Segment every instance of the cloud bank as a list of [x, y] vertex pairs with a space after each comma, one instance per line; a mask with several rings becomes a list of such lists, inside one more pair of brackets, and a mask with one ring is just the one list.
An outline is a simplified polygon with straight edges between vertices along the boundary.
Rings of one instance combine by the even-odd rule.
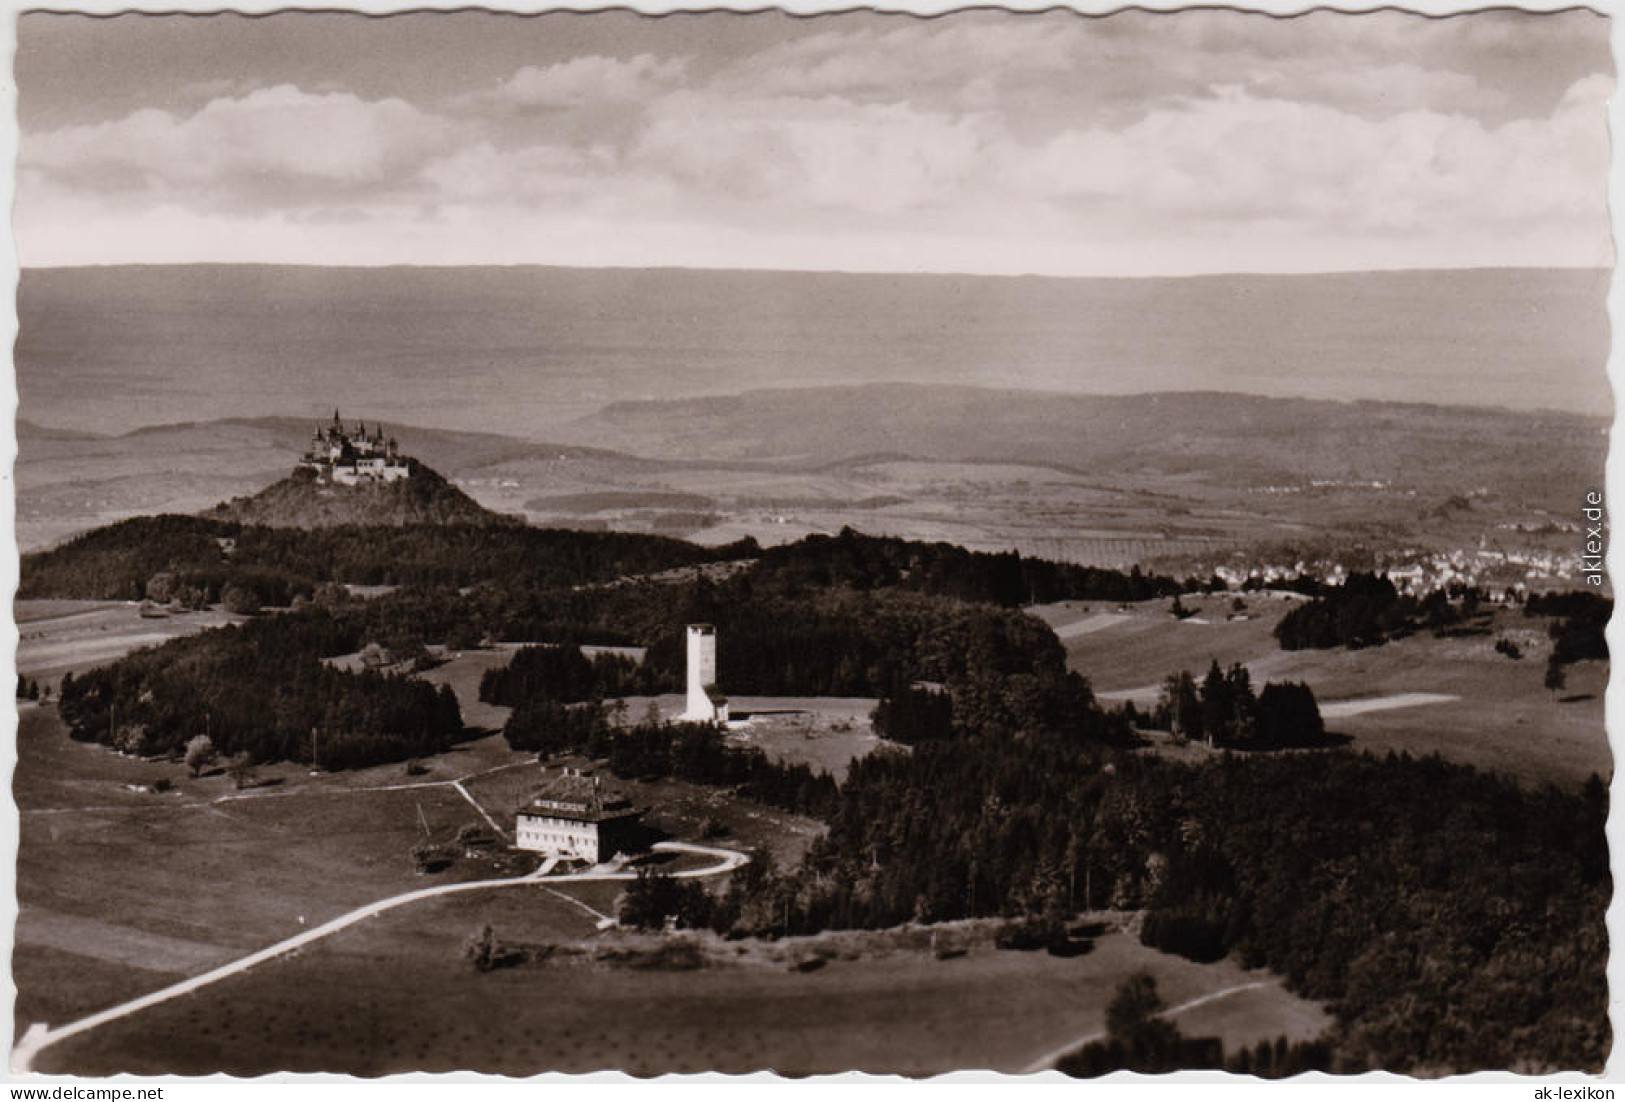
[[1606, 21], [1585, 12], [1546, 16], [1501, 12], [1447, 19], [1322, 13], [1290, 20], [1204, 11], [1092, 18], [968, 13], [928, 22], [859, 14], [820, 19], [811, 31], [747, 49], [671, 47], [618, 55], [611, 40], [568, 57], [484, 73], [470, 56], [463, 87], [418, 95], [362, 95], [337, 71], [321, 87], [255, 82], [253, 68], [195, 108], [148, 104], [69, 125], [23, 129], [15, 226], [24, 265], [206, 260], [320, 263], [525, 263], [670, 265], [1096, 275], [1611, 263], [1605, 191], [1608, 167]]

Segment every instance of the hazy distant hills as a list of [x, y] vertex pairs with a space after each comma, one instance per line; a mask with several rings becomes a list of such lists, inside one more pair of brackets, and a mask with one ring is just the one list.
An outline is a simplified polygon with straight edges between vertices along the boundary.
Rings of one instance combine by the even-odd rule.
[[[40, 427], [18, 419], [17, 505], [18, 539], [25, 550], [47, 546], [68, 535], [129, 516], [167, 512], [199, 513], [233, 497], [256, 493], [287, 476], [309, 442], [314, 423], [300, 418], [274, 417], [153, 426], [116, 436]], [[451, 475], [509, 462], [543, 465], [594, 454], [592, 449], [544, 444], [491, 434], [386, 426], [402, 438], [402, 446], [433, 468]]]
[[[1449, 509], [1462, 539], [1505, 520], [1571, 519], [1585, 490], [1602, 486], [1606, 421], [1567, 413], [1515, 414], [1482, 408], [1274, 399], [1232, 394], [1170, 393], [1120, 397], [890, 384], [749, 392], [717, 398], [614, 403], [557, 431], [572, 444], [391, 423], [404, 449], [445, 474], [456, 494], [484, 511], [527, 514], [534, 523], [681, 534], [719, 543], [749, 535], [771, 542], [849, 524], [876, 533], [951, 539], [984, 549], [1021, 544], [1050, 554], [1116, 564], [1169, 547], [1351, 530], [1402, 541], [1440, 531], [1437, 509]], [[111, 437], [19, 426], [19, 540], [26, 549], [126, 516], [164, 512], [201, 513], [228, 499], [257, 493], [285, 478], [308, 440], [311, 423], [290, 417], [164, 426]], [[324, 523], [325, 513], [277, 492], [238, 517], [275, 523]], [[446, 501], [379, 505], [378, 517], [457, 515], [465, 507]], [[1366, 488], [1332, 500], [1315, 486]], [[1108, 544], [1061, 544], [1066, 532]]]
[[573, 428], [576, 437], [642, 455], [819, 466], [875, 455], [1046, 464], [1084, 473], [1242, 480], [1355, 480], [1450, 485], [1463, 492], [1486, 482], [1502, 489], [1550, 485], [1552, 479], [1600, 482], [1606, 447], [1606, 420], [1562, 413], [1516, 414], [1483, 408], [1273, 399], [1238, 394], [1196, 393], [1096, 396], [902, 384], [808, 390], [762, 390], [721, 398], [614, 403]]
[[[403, 445], [485, 508], [543, 523], [654, 532], [722, 543], [749, 535], [769, 543], [842, 526], [994, 549], [1014, 544], [1112, 566], [1163, 550], [1362, 528], [1375, 540], [1436, 530], [1427, 515], [1454, 495], [1482, 491], [1473, 520], [1549, 527], [1603, 478], [1603, 422], [1586, 415], [1609, 410], [1607, 271], [1518, 269], [1156, 279], [1071, 279], [743, 271], [516, 268], [334, 268], [264, 265], [187, 265], [27, 270], [20, 277], [15, 361], [20, 410], [18, 540], [29, 549], [131, 514], [202, 511], [280, 480], [331, 408], [386, 425]], [[1387, 498], [1315, 502], [1267, 496], [1307, 483], [1360, 483]], [[981, 465], [976, 470], [885, 464], [882, 457]], [[1051, 470], [992, 469], [988, 463], [1035, 464]]]
[[[19, 445], [27, 445], [42, 458], [49, 444], [66, 445], [57, 451], [81, 457], [96, 455], [138, 460], [143, 456], [156, 457], [207, 454], [213, 467], [234, 457], [275, 456], [278, 466], [288, 466], [309, 444], [315, 421], [284, 417], [237, 418], [155, 425], [116, 435], [40, 426], [22, 417], [16, 422]], [[490, 433], [448, 430], [413, 424], [409, 429], [414, 452], [438, 468], [449, 470], [486, 465], [539, 452], [557, 453], [559, 446]], [[577, 453], [592, 449], [566, 448]]]
[[324, 420], [335, 403], [348, 414], [403, 424], [553, 440], [552, 428], [627, 399], [663, 401], [762, 389], [905, 382], [1100, 394], [1217, 391], [1316, 399], [1452, 403], [1589, 412], [1607, 407], [1608, 271], [1522, 269], [1149, 279], [1074, 279], [744, 271], [511, 268], [350, 268], [190, 265], [24, 270], [20, 279], [15, 360], [22, 415], [40, 424], [111, 433], [145, 425], [299, 413]]

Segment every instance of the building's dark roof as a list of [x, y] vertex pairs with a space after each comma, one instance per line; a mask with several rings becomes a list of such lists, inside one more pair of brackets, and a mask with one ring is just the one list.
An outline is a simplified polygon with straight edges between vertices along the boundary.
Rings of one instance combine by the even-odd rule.
[[546, 782], [519, 811], [520, 815], [531, 814], [594, 823], [636, 816], [640, 813], [623, 794], [603, 787], [596, 777], [572, 773], [563, 773], [548, 778]]

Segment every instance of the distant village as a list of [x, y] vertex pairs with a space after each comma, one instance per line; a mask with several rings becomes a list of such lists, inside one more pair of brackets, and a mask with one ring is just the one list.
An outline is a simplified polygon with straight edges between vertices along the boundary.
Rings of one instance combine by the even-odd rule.
[[[1493, 602], [1517, 601], [1558, 583], [1572, 583], [1578, 574], [1579, 557], [1548, 550], [1507, 550], [1489, 545], [1486, 537], [1478, 548], [1435, 551], [1407, 548], [1389, 554], [1390, 563], [1372, 571], [1389, 579], [1401, 594], [1420, 596], [1437, 589], [1476, 588]], [[1291, 563], [1281, 562], [1248, 567], [1227, 562], [1214, 567], [1211, 573], [1233, 589], [1263, 588], [1283, 584], [1308, 574], [1329, 585], [1341, 586], [1352, 571], [1341, 561], [1300, 559]]]

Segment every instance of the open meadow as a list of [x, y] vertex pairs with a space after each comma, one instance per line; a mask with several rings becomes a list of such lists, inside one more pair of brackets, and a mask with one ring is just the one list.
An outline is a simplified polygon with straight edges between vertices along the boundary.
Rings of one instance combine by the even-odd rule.
[[239, 622], [244, 618], [215, 609], [194, 612], [144, 613], [137, 602], [53, 600], [14, 600], [13, 610], [19, 632], [17, 671], [28, 678], [55, 686], [65, 672], [79, 672], [110, 663], [132, 651], [211, 628]]
[[[236, 792], [222, 775], [190, 779], [183, 764], [128, 759], [101, 747], [73, 743], [49, 706], [23, 712], [13, 789], [20, 816], [17, 880], [19, 923], [13, 962], [18, 988], [17, 1027], [40, 1020], [56, 1023], [114, 1004], [143, 983], [130, 970], [145, 973], [148, 991], [261, 947], [375, 899], [423, 885], [410, 851], [426, 837], [442, 842], [481, 817], [452, 786], [369, 791], [363, 777], [319, 778], [324, 784], [277, 786]], [[475, 862], [459, 862], [442, 877], [474, 879], [482, 873]], [[160, 776], [174, 785], [164, 794], [146, 790]], [[397, 765], [393, 780], [407, 783]]]
[[[1141, 968], [1151, 972], [1170, 1007], [1217, 994], [1218, 998], [1187, 1011], [1204, 1034], [1221, 1036], [1232, 1047], [1282, 1036], [1310, 1039], [1329, 1025], [1325, 1011], [1284, 991], [1277, 980], [1224, 963], [1203, 966], [1145, 948], [1129, 935], [1108, 932], [1087, 955], [1069, 959], [994, 949], [987, 922], [756, 942], [727, 942], [710, 935], [595, 934], [589, 917], [536, 886], [430, 901], [357, 925], [310, 949], [58, 1045], [43, 1055], [42, 1070], [72, 1070], [83, 1074], [326, 1071], [371, 1075], [410, 1070], [475, 1070], [507, 1075], [621, 1069], [636, 1075], [774, 1069], [793, 1076], [847, 1070], [924, 1075], [968, 1067], [1017, 1072], [1103, 1029], [1105, 1007], [1121, 978]], [[502, 942], [529, 947], [538, 960], [486, 973], [475, 972], [462, 953], [467, 939], [488, 924]]]
[[[207, 970], [374, 900], [424, 886], [528, 871], [535, 859], [494, 857], [457, 860], [446, 872], [419, 874], [411, 850], [424, 841], [447, 843], [464, 827], [513, 829], [513, 813], [542, 779], [535, 756], [511, 750], [499, 734], [478, 737], [407, 767], [399, 763], [340, 773], [314, 772], [290, 762], [261, 766], [243, 791], [219, 767], [194, 778], [180, 761], [139, 759], [71, 739], [54, 706], [19, 702], [18, 764], [12, 785], [21, 820], [17, 881], [20, 913], [12, 967], [18, 988], [17, 1032], [34, 1022], [62, 1023]], [[743, 849], [761, 847], [783, 865], [795, 862], [822, 828], [818, 823], [702, 786], [662, 781], [623, 785], [635, 802], [652, 810], [650, 825], [673, 836], [724, 838]], [[467, 717], [492, 722], [499, 711], [476, 701], [479, 672], [512, 651], [465, 652], [424, 676], [453, 686]], [[600, 909], [612, 912], [619, 885], [580, 885]], [[124, 615], [123, 605], [89, 614]]]
[[[890, 934], [829, 934], [774, 943], [735, 943], [697, 934], [672, 944], [632, 934], [598, 935], [596, 915], [612, 914], [624, 884], [529, 884], [422, 902], [367, 920], [297, 952], [56, 1044], [41, 1054], [37, 1069], [81, 1074], [336, 1071], [360, 1074], [467, 1068], [508, 1074], [621, 1067], [634, 1073], [775, 1068], [795, 1075], [852, 1068], [919, 1075], [976, 1065], [1018, 1071], [1052, 1050], [1099, 1031], [1110, 992], [1128, 971], [1150, 968], [1170, 1005], [1240, 987], [1190, 1012], [1232, 1001], [1245, 1011], [1205, 1025], [1235, 1044], [1318, 1034], [1327, 1016], [1265, 976], [1164, 956], [1119, 933], [1103, 937], [1090, 955], [1070, 960], [993, 949], [985, 922]], [[426, 761], [416, 776], [395, 765], [339, 775], [311, 775], [286, 766], [260, 773], [282, 783], [239, 792], [219, 773], [191, 779], [179, 763], [141, 761], [70, 740], [49, 706], [25, 709], [15, 787], [24, 822], [18, 883], [21, 909], [14, 959], [18, 1033], [37, 1021], [58, 1025], [207, 970], [376, 899], [436, 883], [503, 875], [487, 860], [464, 860], [429, 878], [417, 872], [409, 850], [426, 836], [443, 841], [490, 809], [503, 829], [538, 777], [536, 762], [488, 736]], [[820, 825], [696, 785], [617, 781], [671, 833], [769, 849], [781, 867], [797, 860]], [[504, 940], [536, 948], [541, 960], [492, 974], [476, 974], [462, 957], [462, 944], [486, 924]], [[161, 775], [174, 786], [162, 795], [141, 789]]]
[[[1069, 666], [1085, 675], [1105, 703], [1131, 699], [1142, 709], [1155, 705], [1163, 677], [1186, 669], [1200, 680], [1212, 662], [1246, 665], [1256, 688], [1268, 681], [1303, 681], [1313, 689], [1331, 732], [1348, 737], [1350, 749], [1440, 756], [1528, 781], [1576, 786], [1594, 773], [1607, 780], [1614, 766], [1602, 715], [1608, 664], [1589, 660], [1568, 667], [1568, 686], [1556, 694], [1543, 686], [1549, 620], [1509, 608], [1495, 609], [1485, 634], [1438, 637], [1424, 631], [1398, 641], [1364, 649], [1282, 650], [1272, 634], [1274, 626], [1298, 598], [1260, 593], [1242, 595], [1247, 620], [1229, 621], [1236, 594], [1181, 599], [1196, 614], [1182, 621], [1169, 614], [1167, 600], [1120, 607], [1096, 602], [1069, 602], [1030, 610], [1054, 626], [1067, 650]], [[1501, 637], [1518, 644], [1523, 656], [1516, 661], [1493, 649]]]
[[[788, 697], [734, 696], [729, 698], [730, 717], [738, 722], [729, 726], [726, 737], [732, 746], [758, 748], [773, 762], [784, 765], [806, 765], [815, 773], [824, 772], [843, 782], [852, 762], [873, 752], [906, 752], [906, 748], [875, 735], [870, 717], [879, 701], [865, 697]], [[654, 713], [665, 721], [679, 720], [686, 706], [685, 696], [670, 694], [654, 697], [629, 697], [625, 700], [628, 718], [639, 721]]]

